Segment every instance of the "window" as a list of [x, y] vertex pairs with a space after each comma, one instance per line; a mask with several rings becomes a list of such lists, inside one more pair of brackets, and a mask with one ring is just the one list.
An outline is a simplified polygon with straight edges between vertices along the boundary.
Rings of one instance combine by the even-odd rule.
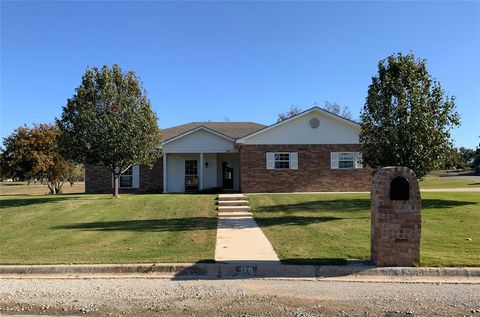
[[120, 175], [119, 180], [119, 184], [120, 188], [132, 188], [133, 186], [133, 168], [131, 167], [129, 167], [125, 172]]
[[331, 152], [331, 169], [356, 169], [363, 168], [362, 156], [362, 152]]
[[185, 190], [188, 191], [194, 191], [198, 190], [198, 164], [197, 160], [185, 160]]
[[279, 169], [277, 170], [292, 169], [294, 170], [298, 169], [298, 152], [266, 152], [266, 168], [269, 169]]
[[354, 168], [354, 153], [352, 152], [340, 152], [339, 155], [339, 168]]
[[289, 153], [275, 153], [274, 158], [275, 159], [274, 166], [275, 169], [289, 169], [290, 167], [290, 157]]

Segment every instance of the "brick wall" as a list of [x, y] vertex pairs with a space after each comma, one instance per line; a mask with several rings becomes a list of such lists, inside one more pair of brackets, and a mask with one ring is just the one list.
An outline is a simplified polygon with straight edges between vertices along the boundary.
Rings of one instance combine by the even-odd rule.
[[163, 159], [159, 159], [152, 167], [141, 165], [140, 168], [140, 189], [139, 187], [140, 192], [157, 193], [163, 193]]
[[[139, 184], [139, 188], [131, 189], [121, 188], [120, 193], [138, 192], [147, 193], [163, 193], [163, 161], [161, 159], [155, 163], [152, 168], [142, 165], [140, 167]], [[112, 184], [112, 175], [108, 167], [93, 165], [87, 165], [85, 169], [85, 189], [86, 193], [113, 193]]]
[[112, 193], [112, 175], [108, 167], [95, 165], [86, 165], [85, 170], [85, 192], [90, 194], [97, 193]]
[[[241, 192], [294, 192], [317, 191], [370, 191], [372, 172], [370, 168], [356, 169], [330, 169], [330, 153], [343, 151], [350, 152], [359, 152], [361, 147], [359, 144], [342, 144], [338, 145], [241, 145], [240, 150], [240, 168]], [[298, 170], [266, 170], [266, 152], [298, 152]]]

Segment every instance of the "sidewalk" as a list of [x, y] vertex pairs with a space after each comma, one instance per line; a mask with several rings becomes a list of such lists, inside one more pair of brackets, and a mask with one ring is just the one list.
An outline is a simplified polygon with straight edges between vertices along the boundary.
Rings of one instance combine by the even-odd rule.
[[218, 216], [218, 221], [217, 238], [215, 254], [215, 260], [221, 262], [231, 262], [244, 261], [253, 262], [260, 261], [264, 262], [279, 263], [279, 259], [271, 244], [253, 218], [252, 213], [248, 211], [219, 211]]

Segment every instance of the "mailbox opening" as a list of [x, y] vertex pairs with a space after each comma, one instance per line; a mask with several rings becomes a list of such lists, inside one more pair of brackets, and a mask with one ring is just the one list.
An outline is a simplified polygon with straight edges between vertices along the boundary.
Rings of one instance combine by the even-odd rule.
[[407, 179], [401, 176], [399, 176], [394, 178], [391, 182], [390, 187], [390, 199], [393, 200], [409, 200], [409, 196], [410, 188], [409, 183]]

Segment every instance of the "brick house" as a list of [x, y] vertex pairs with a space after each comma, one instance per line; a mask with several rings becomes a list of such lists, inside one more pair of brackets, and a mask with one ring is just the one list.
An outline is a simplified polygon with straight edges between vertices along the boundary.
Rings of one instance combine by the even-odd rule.
[[[163, 193], [195, 192], [213, 188], [236, 192], [295, 192], [318, 191], [369, 191], [371, 182], [371, 169], [363, 167], [362, 163], [359, 140], [360, 125], [357, 123], [336, 115], [318, 107], [314, 107], [284, 121], [267, 126], [251, 122], [193, 122], [163, 130], [162, 158], [151, 167], [134, 165], [120, 177], [120, 192], [140, 192]], [[107, 168], [99, 166], [86, 166], [86, 193], [112, 193], [112, 175]]]

